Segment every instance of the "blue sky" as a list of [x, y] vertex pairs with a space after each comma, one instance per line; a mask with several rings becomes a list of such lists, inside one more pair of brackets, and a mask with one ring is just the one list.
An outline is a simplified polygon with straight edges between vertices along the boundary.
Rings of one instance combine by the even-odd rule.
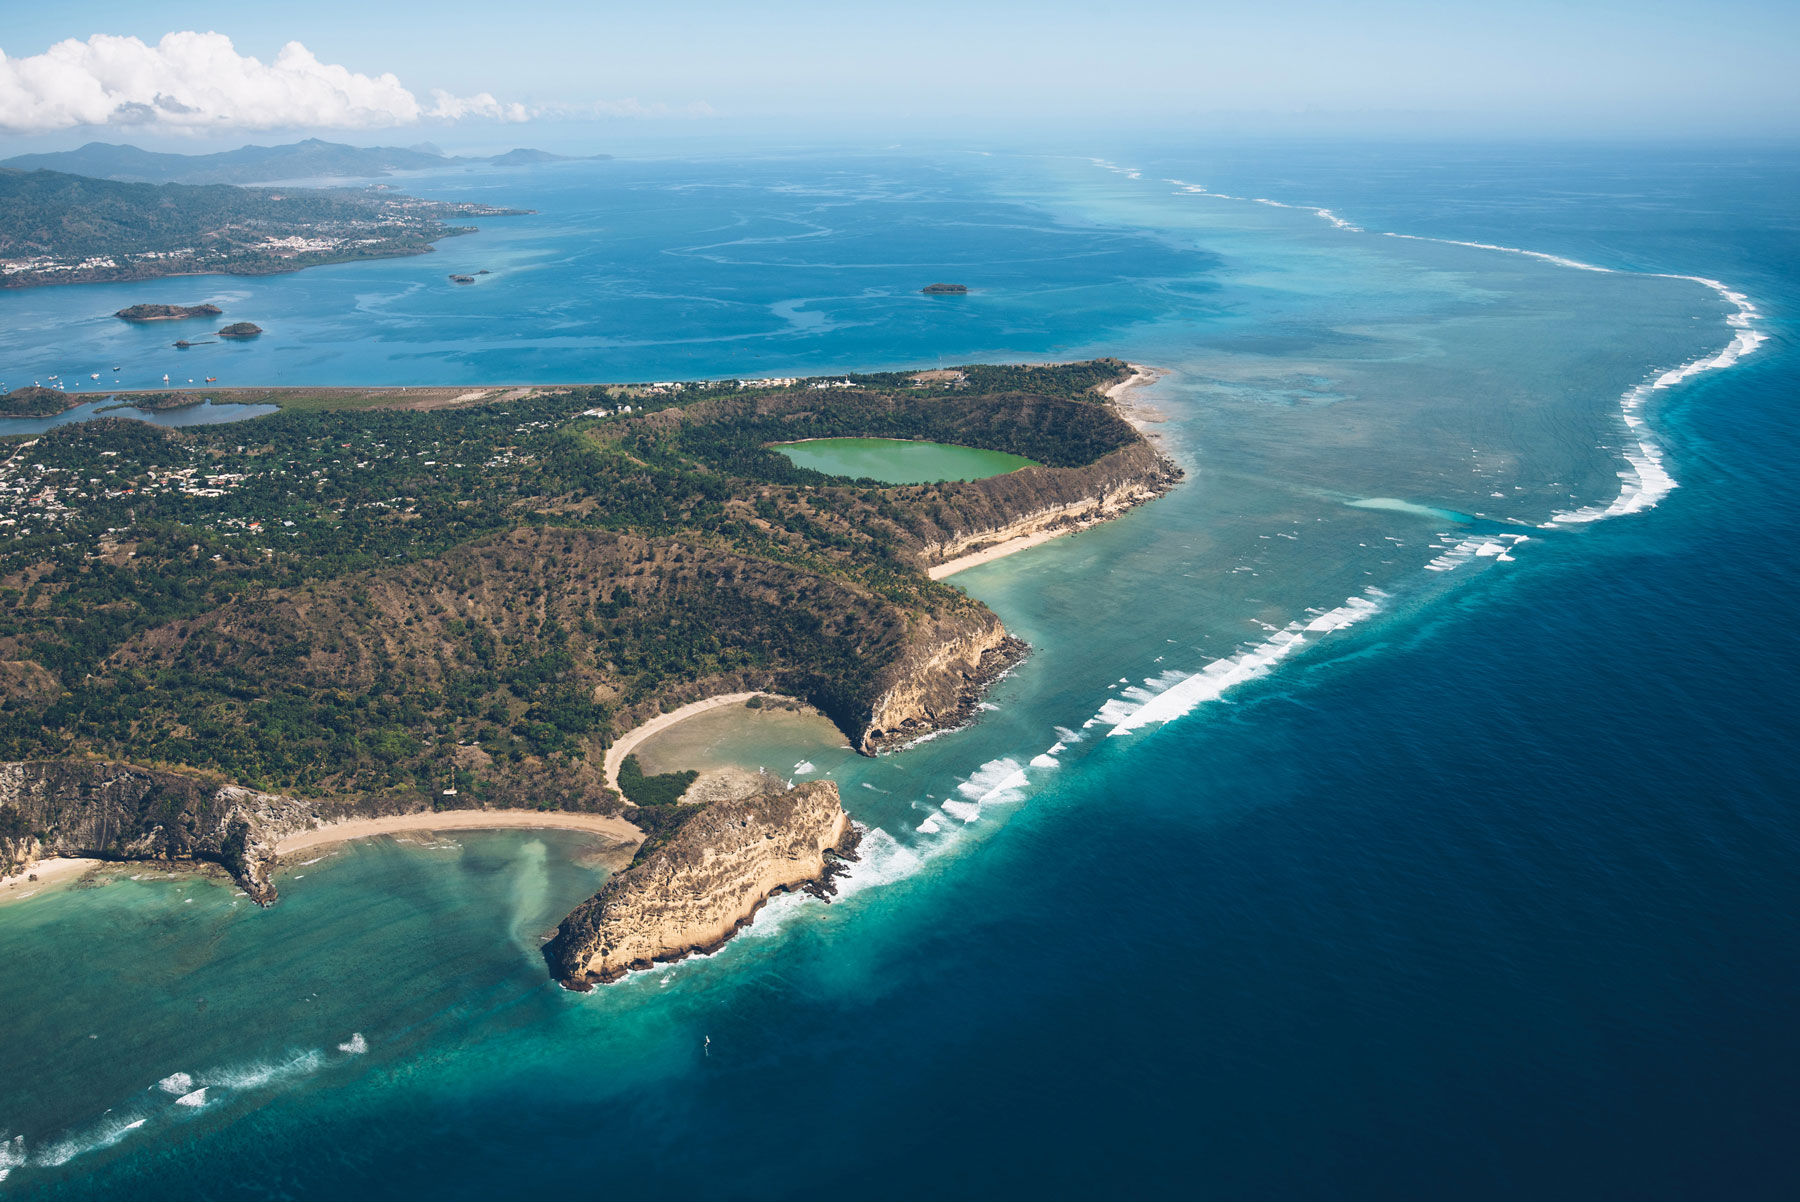
[[[292, 127], [359, 134], [346, 140], [534, 141], [500, 118], [525, 118], [547, 133], [592, 120], [604, 125], [822, 127], [847, 122], [906, 128], [1122, 126], [1140, 128], [1228, 126], [1279, 131], [1675, 135], [1800, 133], [1800, 5], [1728, 0], [1722, 3], [1298, 3], [1226, 4], [1123, 0], [1109, 5], [922, 0], [904, 4], [825, 2], [503, 3], [316, 0], [290, 6], [69, 0], [59, 5], [9, 6], [0, 43], [12, 69], [63, 39], [131, 35], [152, 46], [172, 31], [218, 31], [239, 53], [272, 64], [285, 42], [300, 41], [320, 66], [374, 79], [391, 73], [419, 107], [334, 126], [324, 107], [303, 108]], [[0, 75], [0, 136], [9, 146], [117, 137], [150, 142], [172, 131], [191, 139], [198, 117], [178, 129], [169, 114], [201, 111], [213, 138], [273, 128], [266, 104], [245, 118], [233, 97], [120, 109], [136, 126], [69, 124], [59, 97], [25, 96]], [[41, 62], [28, 86], [55, 91]], [[381, 128], [400, 128], [405, 137], [371, 137]]]

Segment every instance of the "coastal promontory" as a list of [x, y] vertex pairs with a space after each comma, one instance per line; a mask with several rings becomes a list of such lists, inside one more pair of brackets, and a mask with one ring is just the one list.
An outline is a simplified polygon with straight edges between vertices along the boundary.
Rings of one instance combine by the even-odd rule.
[[544, 951], [554, 975], [568, 986], [581, 988], [618, 979], [630, 971], [715, 949], [746, 924], [771, 895], [822, 881], [835, 852], [850, 852], [855, 836], [834, 782], [817, 780], [787, 790], [776, 785], [746, 797], [715, 802], [687, 819], [674, 833], [627, 870], [608, 879], [599, 893], [568, 916]]
[[[211, 859], [227, 866], [257, 901], [273, 900], [268, 847], [322, 822], [458, 809], [552, 811], [627, 820], [650, 835], [660, 869], [703, 884], [705, 873], [667, 858], [725, 818], [689, 815], [692, 802], [621, 794], [606, 770], [609, 752], [643, 725], [698, 701], [759, 691], [811, 705], [867, 755], [975, 718], [983, 690], [1027, 651], [986, 605], [939, 578], [967, 557], [1100, 521], [1167, 491], [1181, 474], [1120, 415], [1107, 391], [1133, 374], [1120, 360], [1056, 365], [966, 365], [947, 389], [908, 371], [746, 384], [736, 381], [475, 390], [213, 390], [118, 397], [152, 409], [204, 399], [281, 407], [251, 424], [160, 427], [112, 416], [50, 429], [0, 462], [0, 517], [19, 533], [0, 542], [0, 757], [37, 785], [0, 796], [0, 827], [29, 855]], [[1035, 465], [988, 479], [889, 484], [800, 468], [777, 447], [837, 436], [940, 442], [1019, 455]], [[714, 941], [770, 891], [816, 875], [805, 855], [798, 872], [742, 868], [754, 888], [696, 901], [681, 921], [613, 941], [629, 963]], [[814, 787], [792, 799], [740, 799], [743, 819], [773, 832], [776, 805], [817, 836]], [[570, 965], [569, 975], [612, 972], [621, 953]], [[17, 401], [68, 404], [59, 389]]]

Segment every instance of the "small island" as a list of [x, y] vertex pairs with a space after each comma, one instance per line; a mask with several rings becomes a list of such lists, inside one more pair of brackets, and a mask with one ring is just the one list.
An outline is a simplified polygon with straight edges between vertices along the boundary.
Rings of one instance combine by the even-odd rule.
[[247, 339], [257, 337], [264, 332], [262, 328], [250, 322], [237, 322], [226, 326], [217, 332], [219, 337], [234, 339]]
[[81, 397], [72, 396], [61, 390], [34, 385], [15, 389], [0, 396], [0, 417], [48, 417], [55, 416], [81, 403]]
[[136, 323], [218, 316], [224, 311], [216, 305], [207, 303], [194, 306], [185, 306], [166, 304], [137, 304], [118, 311], [113, 316], [125, 321]]
[[448, 278], [454, 283], [459, 285], [468, 284], [472, 284], [476, 281], [474, 276], [465, 274], [451, 274]]
[[932, 283], [921, 289], [922, 293], [930, 295], [959, 295], [966, 294], [970, 291], [967, 286], [959, 284], [941, 283]]

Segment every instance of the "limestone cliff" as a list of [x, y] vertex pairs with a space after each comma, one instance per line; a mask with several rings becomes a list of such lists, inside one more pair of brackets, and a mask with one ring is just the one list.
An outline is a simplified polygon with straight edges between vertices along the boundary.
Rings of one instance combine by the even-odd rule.
[[424, 794], [305, 799], [262, 792], [187, 773], [94, 759], [0, 763], [0, 876], [14, 874], [35, 859], [52, 856], [81, 856], [117, 860], [206, 861], [222, 865], [257, 905], [270, 906], [278, 899], [272, 877], [278, 865], [277, 846], [283, 838], [347, 819], [424, 812], [432, 807]]
[[900, 658], [878, 673], [876, 695], [857, 742], [858, 751], [871, 755], [888, 746], [965, 721], [974, 711], [983, 691], [994, 679], [1023, 656], [1027, 645], [1009, 635], [996, 617], [985, 609], [972, 613], [944, 614], [918, 620]]
[[555, 977], [574, 988], [617, 979], [629, 971], [715, 949], [745, 924], [771, 895], [821, 880], [828, 872], [828, 852], [845, 847], [853, 832], [834, 783], [822, 781], [712, 804], [691, 817], [670, 838], [629, 869], [609, 879], [599, 893], [568, 916], [544, 951]]
[[1080, 468], [1036, 467], [958, 485], [944, 507], [945, 515], [929, 525], [915, 528], [920, 564], [931, 566], [1009, 539], [1049, 531], [1072, 531], [1113, 518], [1137, 505], [1164, 495], [1182, 476], [1181, 470], [1141, 439]]
[[207, 860], [226, 867], [254, 901], [266, 905], [273, 901], [274, 844], [281, 836], [316, 823], [313, 805], [291, 798], [211, 782], [197, 776], [106, 761], [72, 760], [0, 763], [0, 816], [19, 831], [0, 848], [13, 863], [3, 867], [14, 870], [38, 855], [79, 854], [122, 859]]

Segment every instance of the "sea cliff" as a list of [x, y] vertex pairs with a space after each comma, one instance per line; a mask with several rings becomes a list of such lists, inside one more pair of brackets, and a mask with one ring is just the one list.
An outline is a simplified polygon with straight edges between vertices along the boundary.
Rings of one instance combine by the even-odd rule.
[[1010, 635], [991, 612], [984, 609], [975, 612], [937, 615], [920, 623], [899, 657], [876, 676], [877, 693], [853, 740], [859, 751], [869, 755], [939, 729], [960, 725], [973, 714], [982, 694], [995, 679], [1024, 656], [1028, 646]]
[[1051, 532], [1070, 532], [1114, 518], [1136, 506], [1166, 494], [1182, 477], [1182, 471], [1146, 441], [1139, 439], [1082, 467], [1035, 467], [958, 485], [931, 519], [912, 527], [920, 566], [931, 567], [1009, 539]]
[[833, 851], [848, 851], [854, 834], [833, 782], [821, 781], [714, 803], [691, 817], [671, 836], [633, 866], [609, 879], [597, 895], [568, 915], [543, 951], [555, 977], [570, 987], [581, 988], [618, 979], [630, 971], [715, 949], [747, 923], [771, 895], [824, 880]]
[[256, 903], [268, 906], [277, 896], [272, 881], [277, 839], [316, 821], [313, 805], [296, 799], [220, 783], [193, 775], [96, 760], [15, 762], [0, 764], [0, 810], [17, 830], [10, 838], [0, 834], [0, 875], [14, 873], [35, 858], [50, 855], [83, 855], [111, 859], [211, 861], [225, 867]]

